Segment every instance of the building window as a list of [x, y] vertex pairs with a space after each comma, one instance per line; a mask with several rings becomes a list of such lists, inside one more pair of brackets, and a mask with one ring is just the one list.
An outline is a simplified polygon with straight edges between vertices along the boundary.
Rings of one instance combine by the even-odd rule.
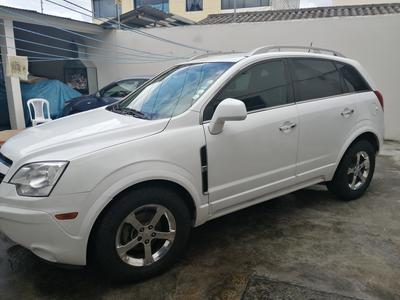
[[117, 7], [115, 3], [115, 0], [93, 0], [93, 7], [94, 17], [99, 18], [113, 18], [117, 17]]
[[135, 0], [135, 9], [144, 6], [149, 6], [167, 13], [169, 12], [169, 0]]
[[248, 8], [255, 7], [270, 6], [271, 4], [271, 0], [226, 0], [221, 0], [221, 8], [224, 9], [234, 9], [235, 7], [235, 1], [236, 1], [236, 8]]
[[203, 9], [203, 0], [186, 0], [186, 11], [202, 11]]

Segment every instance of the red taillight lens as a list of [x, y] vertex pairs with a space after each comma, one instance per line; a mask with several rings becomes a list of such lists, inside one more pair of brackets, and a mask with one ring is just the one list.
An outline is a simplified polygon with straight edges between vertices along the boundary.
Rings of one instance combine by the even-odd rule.
[[382, 109], [384, 109], [384, 99], [382, 93], [378, 91], [374, 91], [374, 92], [378, 99], [380, 104], [381, 104]]

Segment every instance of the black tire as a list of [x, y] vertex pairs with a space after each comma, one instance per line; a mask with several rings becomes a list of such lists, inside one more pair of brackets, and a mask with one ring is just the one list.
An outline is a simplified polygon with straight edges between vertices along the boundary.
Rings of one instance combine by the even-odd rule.
[[[343, 200], [349, 201], [357, 199], [361, 197], [365, 192], [369, 186], [373, 176], [375, 167], [376, 150], [373, 145], [369, 142], [365, 140], [360, 140], [351, 145], [344, 155], [336, 171], [332, 181], [327, 182], [327, 186], [330, 192], [331, 192]], [[369, 172], [362, 184], [361, 180], [359, 188], [355, 189], [350, 188], [349, 184], [351, 184], [349, 181], [353, 180], [354, 173], [348, 174], [350, 168], [354, 169], [353, 166], [355, 166], [355, 161], [357, 157], [357, 153], [364, 152], [368, 155], [369, 161]]]
[[[93, 233], [92, 242], [92, 256], [91, 263], [97, 265], [110, 280], [127, 282], [136, 281], [151, 277], [164, 271], [172, 265], [177, 259], [181, 257], [187, 243], [191, 228], [191, 219], [188, 209], [179, 193], [170, 189], [155, 187], [143, 187], [125, 193], [111, 205], [101, 217]], [[175, 219], [176, 228], [173, 242], [169, 249], [161, 258], [149, 265], [139, 266], [134, 266], [122, 260], [117, 252], [116, 245], [116, 240], [119, 228], [127, 216], [136, 210], [148, 205], [157, 205], [168, 209]], [[144, 238], [141, 238], [144, 252]]]

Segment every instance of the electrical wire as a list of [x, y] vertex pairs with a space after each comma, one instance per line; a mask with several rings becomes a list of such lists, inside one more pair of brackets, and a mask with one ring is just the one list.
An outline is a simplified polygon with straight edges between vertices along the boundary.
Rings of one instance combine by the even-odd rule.
[[[45, 44], [28, 40], [19, 38], [12, 37], [0, 34], [0, 38], [1, 37], [9, 39], [13, 39], [16, 41], [26, 42], [27, 43], [44, 47], [69, 52], [90, 56], [100, 56], [103, 60], [103, 58], [107, 59], [118, 60], [122, 59], [123, 60], [124, 58], [118, 58], [110, 56], [107, 56], [99, 54], [89, 54], [85, 52], [58, 47]], [[162, 61], [166, 59], [152, 59], [155, 61]], [[127, 60], [131, 60], [134, 58], [125, 58]], [[139, 62], [143, 60], [137, 59], [135, 60]]]
[[208, 49], [199, 48], [191, 46], [170, 40], [142, 31], [136, 28], [127, 25], [110, 18], [104, 18], [108, 21], [104, 22], [103, 18], [100, 18], [94, 17], [92, 11], [72, 2], [67, 0], [60, 0], [75, 6], [91, 13], [91, 15], [85, 14], [81, 12], [55, 2], [51, 0], [44, 0], [46, 1], [70, 10], [92, 18], [112, 25], [118, 25], [121, 27], [128, 29], [128, 30], [157, 40], [169, 43], [191, 49], [206, 52], [210, 52], [210, 50]]
[[[52, 60], [56, 61], [60, 60], [64, 60], [66, 61], [68, 60], [73, 61], [77, 60], [86, 61], [92, 61], [91, 59], [85, 58], [73, 57], [69, 57], [58, 55], [48, 53], [44, 52], [36, 51], [23, 48], [15, 47], [0, 45], [1, 48], [5, 48], [12, 49], [20, 51], [23, 51], [36, 54], [43, 55], [44, 58], [47, 58], [46, 55]], [[102, 60], [101, 62], [113, 64], [133, 64], [154, 63], [158, 63], [161, 61], [148, 60], [150, 61], [125, 61], [127, 62], [117, 61], [118, 62], [112, 61]], [[176, 59], [170, 59], [172, 61]], [[36, 58], [40, 58], [42, 57], [38, 57]], [[48, 60], [46, 59], [46, 61], [50, 61]]]
[[[57, 26], [53, 24], [50, 24], [22, 14], [14, 12], [8, 9], [3, 8], [5, 7], [0, 7], [0, 11], [3, 11], [8, 13], [12, 15], [19, 16], [19, 17], [34, 21], [34, 23], [37, 23], [42, 25], [47, 26], [51, 25], [52, 27], [64, 32], [67, 32], [74, 35], [91, 40], [104, 44], [108, 44], [107, 43], [106, 41], [83, 34]], [[134, 49], [129, 47], [121, 46], [122, 45], [113, 44], [114, 47], [128, 50], [139, 53], [147, 54], [151, 56], [155, 56], [172, 58], [172, 57], [176, 58], [175, 56], [171, 56], [160, 54], [150, 52], [141, 50]]]
[[[164, 42], [190, 49], [205, 52], [209, 52], [212, 50], [201, 48], [195, 47], [174, 41], [163, 38], [140, 30], [109, 18], [105, 18], [107, 21], [103, 23], [107, 23], [113, 25], [115, 24], [127, 29], [129, 31], [151, 38]], [[84, 14], [83, 12], [76, 10], [51, 0], [44, 0], [46, 1], [69, 10], [79, 13], [85, 16], [91, 17], [97, 20], [104, 21], [100, 18], [95, 17], [92, 15]], [[81, 9], [88, 11], [92, 14], [93, 14], [93, 12], [81, 6], [71, 2], [72, 1], [64, 0], [60, 0], [62, 1], [70, 4], [80, 8]]]
[[[103, 52], [109, 52], [113, 55], [117, 54], [130, 56], [133, 57], [147, 58], [150, 56], [148, 56], [137, 54], [122, 52], [108, 50], [110, 51], [108, 51], [104, 48], [84, 44], [64, 39], [45, 34], [31, 30], [25, 28], [19, 27], [15, 25], [11, 26], [6, 25], [2, 22], [0, 22], [0, 25], [2, 25], [6, 27], [11, 28], [30, 33], [36, 35], [64, 42], [70, 44], [72, 44], [90, 49], [100, 50]], [[187, 59], [190, 57], [178, 57], [177, 58]]]
[[[72, 59], [65, 59], [59, 58], [61, 59], [39, 59], [29, 60], [29, 63], [46, 62], [61, 62], [70, 60]], [[157, 61], [149, 61], [145, 62], [105, 62], [103, 63], [114, 64], [133, 65], [137, 65], [145, 63], [147, 64], [158, 63]], [[85, 61], [90, 61], [92, 60], [84, 59], [80, 59], [78, 60]]]

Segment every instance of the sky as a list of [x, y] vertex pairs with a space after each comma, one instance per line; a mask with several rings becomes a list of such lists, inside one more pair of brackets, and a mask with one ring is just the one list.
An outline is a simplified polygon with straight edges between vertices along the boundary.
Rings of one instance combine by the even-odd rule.
[[[91, 22], [91, 18], [63, 7], [58, 6], [45, 0], [43, 0], [43, 5], [44, 13], [47, 14], [53, 15]], [[41, 11], [41, 0], [0, 0], [0, 5], [10, 6], [12, 7]], [[69, 1], [91, 10], [91, 0], [71, 0]], [[75, 10], [79, 10], [80, 9], [61, 0], [50, 0]], [[90, 12], [83, 11], [84, 14], [90, 14]]]
[[[44, 13], [54, 15], [90, 22], [92, 18], [70, 10], [56, 5], [45, 0], [43, 0]], [[41, 12], [41, 0], [0, 0], [0, 5], [10, 6], [20, 8], [35, 10]], [[331, 4], [331, 0], [301, 0], [301, 7], [307, 7], [326, 6]], [[70, 0], [78, 5], [82, 6], [88, 9], [91, 9], [91, 0]], [[78, 8], [61, 0], [50, 0], [58, 3], [76, 10]], [[91, 14], [88, 12], [83, 12], [86, 14]]]

